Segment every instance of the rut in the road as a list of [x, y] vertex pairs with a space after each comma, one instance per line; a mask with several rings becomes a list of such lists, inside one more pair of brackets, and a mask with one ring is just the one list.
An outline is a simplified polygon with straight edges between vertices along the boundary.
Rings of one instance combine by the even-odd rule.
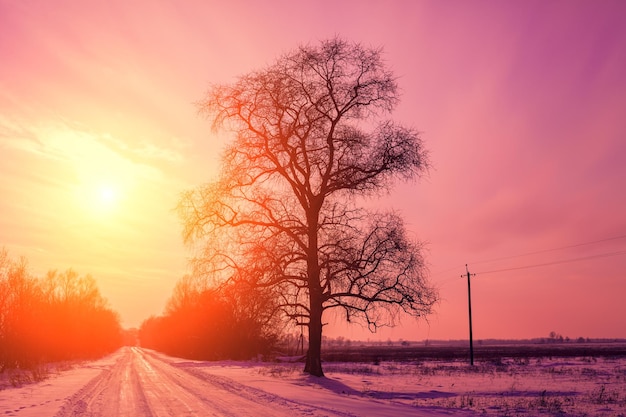
[[312, 405], [301, 404], [267, 392], [238, 383], [228, 378], [209, 374], [195, 368], [167, 363], [158, 355], [152, 354], [139, 348], [124, 348], [125, 350], [118, 361], [109, 369], [104, 370], [68, 400], [55, 417], [99, 416], [148, 416], [152, 417], [173, 416], [250, 416], [267, 415], [291, 417], [295, 415], [354, 417], [350, 414]]
[[126, 349], [117, 362], [109, 369], [105, 369], [98, 375], [71, 397], [67, 401], [56, 416], [61, 417], [88, 416], [97, 416], [110, 417], [125, 415], [152, 416], [147, 405], [146, 399], [138, 383], [137, 372], [134, 365], [134, 352], [130, 349]]

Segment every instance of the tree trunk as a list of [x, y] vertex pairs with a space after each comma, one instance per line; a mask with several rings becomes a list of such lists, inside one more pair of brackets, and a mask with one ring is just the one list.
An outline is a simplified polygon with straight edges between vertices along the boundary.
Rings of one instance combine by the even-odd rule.
[[322, 312], [321, 291], [312, 291], [310, 297], [309, 339], [309, 345], [306, 358], [306, 362], [304, 372], [320, 377], [324, 377], [321, 361], [322, 324]]
[[307, 256], [307, 272], [309, 296], [309, 345], [304, 372], [320, 377], [324, 376], [322, 369], [321, 360], [322, 324], [322, 289], [320, 283], [320, 273], [318, 253], [318, 217], [320, 204], [309, 210], [307, 214], [309, 246]]

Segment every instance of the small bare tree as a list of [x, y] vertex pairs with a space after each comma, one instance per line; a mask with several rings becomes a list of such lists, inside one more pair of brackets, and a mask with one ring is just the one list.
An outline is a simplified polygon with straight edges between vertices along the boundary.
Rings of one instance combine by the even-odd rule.
[[437, 298], [436, 292], [427, 282], [420, 244], [407, 238], [402, 220], [396, 213], [371, 212], [359, 205], [359, 198], [383, 193], [397, 179], [413, 180], [427, 169], [427, 154], [417, 133], [413, 130], [379, 118], [393, 109], [399, 96], [395, 79], [385, 67], [380, 50], [367, 48], [338, 39], [332, 39], [315, 46], [303, 46], [283, 56], [267, 68], [242, 76], [233, 84], [213, 86], [199, 104], [200, 110], [212, 120], [214, 128], [227, 128], [235, 132], [236, 139], [226, 147], [220, 179], [184, 194], [179, 205], [186, 242], [200, 239], [206, 242], [200, 265], [217, 280], [244, 280], [256, 286], [272, 289], [286, 315], [309, 328], [309, 345], [304, 372], [323, 377], [321, 362], [322, 316], [325, 309], [340, 308], [348, 321], [361, 320], [373, 331], [379, 326], [393, 324], [397, 313], [403, 311], [417, 317], [429, 314]]

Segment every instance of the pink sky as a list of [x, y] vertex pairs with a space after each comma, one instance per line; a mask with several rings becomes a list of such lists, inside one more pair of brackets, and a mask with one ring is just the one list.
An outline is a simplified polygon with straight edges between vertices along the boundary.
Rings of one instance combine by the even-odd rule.
[[[518, 2], [466, 1], [221, 2], [109, 1], [0, 1], [0, 243], [14, 256], [26, 255], [35, 274], [70, 267], [95, 276], [103, 293], [129, 327], [162, 310], [177, 280], [184, 274], [190, 249], [183, 246], [174, 207], [181, 191], [210, 180], [217, 171], [219, 150], [227, 135], [216, 136], [194, 107], [210, 83], [222, 83], [272, 62], [277, 56], [302, 44], [336, 36], [384, 48], [386, 61], [398, 77], [404, 97], [392, 117], [421, 131], [435, 165], [428, 177], [415, 184], [402, 184], [383, 202], [402, 211], [413, 235], [429, 243], [427, 255], [433, 282], [439, 286], [442, 299], [429, 323], [404, 321], [401, 327], [371, 335], [357, 327], [345, 328], [330, 317], [326, 335], [363, 339], [467, 339], [467, 285], [461, 277], [467, 264], [477, 274], [472, 286], [475, 339], [546, 337], [551, 330], [572, 337], [626, 337], [626, 191], [626, 3], [619, 1], [522, 1]], [[517, 270], [513, 268], [546, 263], [553, 265]], [[528, 253], [585, 244], [523, 256]], [[113, 197], [102, 197], [106, 186]], [[554, 262], [592, 257], [569, 263]]]

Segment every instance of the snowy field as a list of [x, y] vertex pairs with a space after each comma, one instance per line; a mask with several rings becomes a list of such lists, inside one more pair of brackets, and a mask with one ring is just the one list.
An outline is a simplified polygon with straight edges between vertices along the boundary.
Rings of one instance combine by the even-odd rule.
[[458, 361], [426, 361], [419, 363], [325, 363], [326, 378], [309, 377], [301, 372], [302, 364], [242, 362], [204, 362], [173, 358], [144, 349], [126, 347], [103, 359], [56, 371], [43, 381], [12, 387], [11, 382], [19, 384], [19, 378], [4, 373], [0, 393], [0, 416], [290, 416], [485, 416], [626, 416], [626, 358], [545, 358], [479, 362], [473, 367]]

